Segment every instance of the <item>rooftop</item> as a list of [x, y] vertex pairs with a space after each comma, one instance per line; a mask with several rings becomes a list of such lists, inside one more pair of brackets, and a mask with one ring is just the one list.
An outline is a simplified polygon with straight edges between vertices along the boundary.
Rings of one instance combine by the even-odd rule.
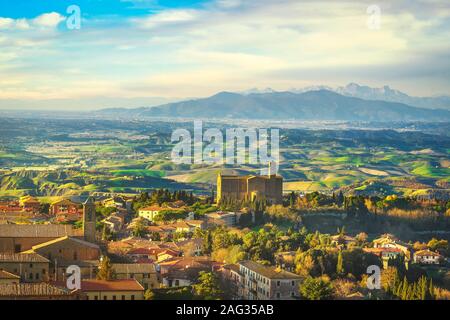
[[253, 261], [247, 260], [243, 261], [242, 260], [239, 264], [258, 274], [270, 279], [298, 279], [302, 278], [299, 275], [279, 269], [275, 267], [270, 266], [265, 266], [259, 263]]
[[66, 289], [57, 287], [46, 283], [21, 283], [19, 284], [0, 284], [0, 297], [15, 297], [38, 296], [67, 296], [72, 295], [70, 291]]
[[143, 263], [137, 263], [133, 264], [112, 264], [112, 268], [114, 269], [115, 273], [123, 274], [140, 273], [156, 273], [156, 270], [154, 265], [153, 264]]
[[35, 263], [39, 262], [44, 263], [48, 263], [49, 261], [48, 259], [38, 254], [34, 253], [18, 253], [10, 254], [0, 253], [0, 262], [23, 262], [28, 263], [35, 262]]
[[20, 279], [20, 276], [14, 274], [4, 270], [0, 269], [0, 279], [13, 279], [15, 280]]
[[87, 292], [90, 291], [142, 291], [145, 289], [136, 280], [132, 279], [128, 279], [124, 280], [112, 280], [108, 281], [104, 280], [81, 280], [81, 291]]
[[11, 224], [0, 224], [0, 237], [28, 237], [32, 238], [35, 237], [56, 238], [74, 235], [74, 232], [71, 225], [45, 224], [29, 224], [25, 225]]

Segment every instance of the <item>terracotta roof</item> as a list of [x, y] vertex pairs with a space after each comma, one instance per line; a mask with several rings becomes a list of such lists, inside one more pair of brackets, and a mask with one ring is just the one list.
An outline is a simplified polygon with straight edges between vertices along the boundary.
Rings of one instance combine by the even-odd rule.
[[63, 199], [61, 200], [56, 201], [50, 204], [53, 206], [54, 205], [74, 205], [79, 206], [80, 204], [73, 201], [69, 199]]
[[15, 297], [38, 296], [67, 296], [72, 295], [70, 291], [66, 289], [57, 287], [46, 283], [22, 283], [18, 284], [0, 284], [0, 296], [7, 297]]
[[56, 238], [66, 236], [70, 236], [74, 234], [73, 227], [69, 225], [47, 224], [29, 224], [25, 225], [9, 224], [0, 225], [0, 237], [31, 237], [29, 238], [37, 237]]
[[146, 263], [141, 264], [137, 263], [133, 263], [135, 264], [112, 264], [112, 268], [114, 269], [115, 273], [120, 274], [143, 273], [156, 273], [155, 265]]
[[38, 249], [50, 246], [54, 244], [59, 243], [65, 241], [72, 242], [86, 246], [88, 246], [95, 249], [99, 249], [101, 248], [97, 245], [93, 243], [89, 242], [79, 239], [66, 236], [65, 236], [46, 242], [33, 246], [31, 250], [25, 251], [27, 252], [31, 252]]
[[48, 259], [38, 254], [34, 253], [23, 253], [5, 254], [1, 254], [0, 252], [0, 262], [22, 262], [29, 263], [33, 262], [38, 263], [48, 263], [49, 261]]
[[160, 211], [166, 209], [155, 205], [153, 206], [151, 206], [140, 208], [139, 211]]
[[275, 267], [269, 266], [265, 266], [261, 264], [255, 262], [253, 261], [247, 260], [245, 261], [241, 261], [239, 264], [258, 274], [270, 279], [300, 279], [300, 276], [296, 274], [279, 269]]
[[415, 253], [416, 257], [417, 255], [420, 256], [436, 256], [441, 257], [441, 255], [439, 253], [428, 250], [420, 250]]
[[20, 279], [20, 276], [17, 275], [4, 270], [0, 269], [0, 279], [16, 279], [14, 280]]
[[85, 292], [92, 291], [144, 291], [144, 288], [134, 279], [128, 279], [124, 280], [112, 280], [108, 281], [104, 280], [81, 280], [81, 291]]

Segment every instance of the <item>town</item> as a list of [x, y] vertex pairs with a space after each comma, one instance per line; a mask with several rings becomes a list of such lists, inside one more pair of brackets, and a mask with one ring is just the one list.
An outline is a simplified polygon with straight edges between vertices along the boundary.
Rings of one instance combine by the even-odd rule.
[[[252, 300], [340, 299], [345, 300], [382, 299], [418, 300], [433, 299], [449, 299], [449, 248], [447, 240], [435, 238], [425, 242], [400, 239], [400, 234], [384, 234], [385, 226], [400, 218], [400, 210], [406, 211], [413, 223], [429, 223], [426, 213], [434, 212], [431, 218], [444, 226], [450, 226], [450, 204], [449, 200], [404, 198], [393, 195], [382, 198], [334, 194], [283, 192], [283, 178], [269, 169], [266, 175], [217, 175], [217, 187], [208, 196], [182, 190], [159, 189], [134, 195], [93, 193], [46, 203], [33, 196], [27, 195], [0, 203], [0, 299], [101, 300], [235, 299]], [[317, 217], [331, 221], [337, 217], [344, 223], [331, 234], [307, 229], [308, 221]], [[381, 268], [381, 287], [372, 291], [367, 285], [369, 265]], [[76, 289], [67, 288], [68, 268], [74, 265], [80, 268], [81, 286]], [[366, 226], [367, 232], [352, 233], [354, 221]]]

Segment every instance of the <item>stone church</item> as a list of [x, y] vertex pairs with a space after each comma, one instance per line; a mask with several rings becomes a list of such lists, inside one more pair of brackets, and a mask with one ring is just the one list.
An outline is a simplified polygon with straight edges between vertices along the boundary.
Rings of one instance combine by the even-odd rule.
[[243, 176], [231, 175], [224, 175], [220, 173], [217, 178], [217, 201], [218, 203], [223, 199], [227, 198], [229, 199], [244, 200], [265, 199], [272, 203], [277, 204], [282, 203], [283, 185], [283, 180], [282, 176], [278, 175], [269, 168], [267, 175], [247, 175]]

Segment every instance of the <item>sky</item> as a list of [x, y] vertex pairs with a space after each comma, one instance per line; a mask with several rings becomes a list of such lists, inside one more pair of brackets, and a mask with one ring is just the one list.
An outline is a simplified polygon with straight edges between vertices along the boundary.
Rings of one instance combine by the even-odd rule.
[[[280, 91], [316, 85], [341, 86], [353, 82], [374, 87], [389, 86], [414, 96], [450, 95], [450, 5], [447, 0], [338, 1], [334, 0], [187, 0], [181, 1], [159, 0], [0, 0], [0, 109], [33, 109], [86, 110], [110, 107], [134, 107], [155, 105], [195, 97], [206, 97], [221, 91], [242, 91], [254, 88], [272, 88]], [[75, 5], [80, 10], [80, 29], [73, 29], [78, 14], [67, 10]]]

